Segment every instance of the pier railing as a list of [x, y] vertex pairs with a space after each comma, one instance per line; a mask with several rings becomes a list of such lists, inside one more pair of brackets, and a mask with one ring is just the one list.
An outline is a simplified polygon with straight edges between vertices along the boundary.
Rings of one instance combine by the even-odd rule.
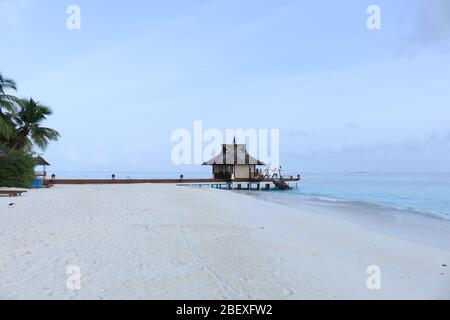
[[[260, 183], [272, 183], [274, 179], [235, 179], [231, 181], [224, 179], [50, 179], [46, 179], [45, 182], [46, 185], [97, 185], [140, 184], [212, 184], [243, 183], [251, 183], [255, 184]], [[283, 178], [287, 182], [299, 182], [301, 178]]]

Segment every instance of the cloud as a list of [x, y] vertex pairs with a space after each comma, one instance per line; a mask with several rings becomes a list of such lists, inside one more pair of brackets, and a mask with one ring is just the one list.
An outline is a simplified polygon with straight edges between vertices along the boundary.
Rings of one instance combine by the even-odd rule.
[[450, 45], [450, 0], [427, 0], [425, 1], [420, 1], [415, 16], [413, 31], [411, 35], [411, 39], [422, 44], [435, 46]]
[[290, 133], [288, 134], [292, 137], [308, 137], [309, 135], [309, 134], [303, 131], [297, 130], [295, 131], [288, 132]]
[[450, 143], [450, 130], [446, 135], [444, 134], [440, 134], [436, 132], [431, 133], [427, 139], [425, 140], [424, 144], [432, 146], [440, 146], [445, 145]]
[[342, 145], [340, 149], [336, 152], [354, 153], [365, 153], [367, 154], [379, 152], [384, 153], [401, 153], [403, 154], [420, 153], [430, 148], [442, 148], [442, 147], [450, 144], [450, 132], [446, 133], [448, 134], [443, 133], [433, 132], [427, 136], [420, 139], [408, 139], [401, 141], [396, 142], [372, 145]]
[[332, 158], [344, 154], [350, 155], [350, 160], [352, 156], [364, 155], [381, 154], [385, 155], [390, 154], [400, 154], [404, 155], [419, 154], [431, 149], [444, 150], [443, 147], [450, 146], [450, 131], [446, 132], [433, 132], [426, 136], [420, 139], [408, 139], [391, 143], [369, 144], [342, 144], [333, 148], [314, 149], [302, 152], [288, 153], [284, 155], [291, 158], [302, 159], [327, 158]]
[[0, 26], [3, 26], [16, 28], [22, 25], [22, 10], [28, 6], [28, 0], [0, 0]]

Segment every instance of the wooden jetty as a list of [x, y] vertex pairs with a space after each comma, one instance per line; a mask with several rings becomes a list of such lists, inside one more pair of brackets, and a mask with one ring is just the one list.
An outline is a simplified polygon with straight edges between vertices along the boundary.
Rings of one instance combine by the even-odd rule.
[[[217, 188], [221, 189], [248, 190], [269, 190], [274, 188], [273, 179], [256, 179], [252, 180], [246, 179], [236, 179], [232, 180], [222, 179], [51, 179], [53, 180], [45, 179], [45, 185], [117, 185], [140, 184], [174, 184], [180, 186]], [[287, 184], [294, 184], [297, 186], [301, 179], [299, 178], [289, 177], [291, 178], [283, 178]]]

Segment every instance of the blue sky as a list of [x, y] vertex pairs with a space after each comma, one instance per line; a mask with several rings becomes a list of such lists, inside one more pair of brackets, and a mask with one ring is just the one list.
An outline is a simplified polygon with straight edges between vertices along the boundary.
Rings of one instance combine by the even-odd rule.
[[[0, 0], [0, 27], [2, 31], [2, 44], [0, 52], [0, 71], [19, 82], [18, 96], [32, 97], [53, 108], [55, 113], [48, 125], [60, 131], [62, 138], [45, 152], [54, 172], [75, 171], [200, 171], [196, 168], [175, 167], [171, 162], [171, 132], [178, 128], [192, 129], [194, 120], [201, 120], [207, 128], [280, 128], [281, 162], [287, 170], [306, 172], [390, 171], [449, 171], [450, 155], [450, 6], [447, 0], [361, 1], [234, 1], [195, 0], [190, 1], [24, 0]], [[366, 28], [367, 6], [375, 4], [381, 8], [382, 30], [370, 31]], [[74, 3], [81, 8], [81, 30], [69, 31], [66, 27], [66, 8]]]

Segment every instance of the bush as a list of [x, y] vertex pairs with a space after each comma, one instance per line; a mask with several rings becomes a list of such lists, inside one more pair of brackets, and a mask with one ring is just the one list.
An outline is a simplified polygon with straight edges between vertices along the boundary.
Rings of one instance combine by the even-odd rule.
[[[0, 187], [30, 188], [32, 187], [32, 181], [34, 177], [34, 171], [36, 164], [35, 160], [31, 155], [18, 151], [6, 151], [6, 152], [2, 152], [3, 156], [0, 155]], [[6, 153], [6, 157], [4, 154]]]

